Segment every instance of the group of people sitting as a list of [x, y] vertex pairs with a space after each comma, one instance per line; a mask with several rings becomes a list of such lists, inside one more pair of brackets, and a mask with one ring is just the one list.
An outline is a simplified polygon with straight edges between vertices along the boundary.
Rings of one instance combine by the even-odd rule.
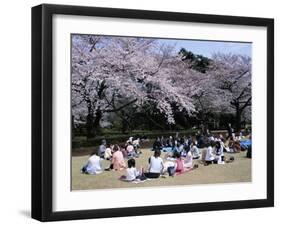
[[[120, 147], [120, 151], [121, 151], [124, 158], [136, 157], [136, 158], [142, 153], [138, 151], [138, 150], [140, 146], [140, 140], [139, 138], [135, 139], [132, 138], [134, 137], [130, 137], [125, 143], [125, 144]], [[102, 142], [100, 146], [98, 148], [97, 155], [101, 158], [107, 160], [111, 160], [113, 156], [114, 150], [114, 145], [112, 144], [108, 144], [107, 145], [106, 140], [102, 140]]]
[[107, 145], [106, 140], [102, 140], [101, 144], [98, 148], [98, 149], [93, 151], [90, 156], [86, 164], [82, 167], [81, 172], [87, 174], [98, 174], [102, 172], [103, 170], [101, 165], [101, 161], [104, 160], [110, 160], [110, 164], [107, 168], [103, 169], [107, 171], [114, 170], [122, 170], [126, 168], [126, 166], [125, 159], [138, 158], [141, 153], [141, 152], [137, 150], [139, 149], [140, 145], [140, 138], [134, 139], [131, 136], [125, 143], [125, 144], [120, 147], [119, 145], [115, 144], [108, 144]]
[[218, 139], [214, 140], [209, 138], [205, 139], [203, 144], [200, 144], [200, 150], [197, 145], [198, 141], [194, 140], [190, 137], [186, 138], [183, 137], [179, 138], [175, 138], [170, 136], [166, 143], [160, 142], [166, 139], [160, 138], [156, 139], [153, 145], [153, 150], [161, 150], [167, 153], [167, 159], [176, 159], [178, 154], [183, 158], [188, 159], [191, 163], [190, 159], [200, 159], [207, 165], [211, 163], [224, 164], [224, 150], [225, 146], [223, 141]]
[[[207, 165], [211, 163], [224, 164], [225, 162], [224, 152], [232, 153], [236, 153], [242, 151], [247, 151], [247, 157], [251, 158], [251, 136], [249, 136], [249, 139], [245, 139], [241, 131], [237, 137], [234, 132], [230, 134], [225, 138], [221, 133], [215, 136], [210, 133], [203, 135], [201, 133], [197, 133], [193, 139], [191, 136], [186, 137], [184, 136], [179, 138], [178, 134], [174, 137], [170, 136], [170, 137], [166, 139], [163, 137], [158, 137], [153, 144], [152, 150], [161, 150], [168, 153], [167, 155], [175, 156], [175, 153], [180, 153], [185, 156], [187, 153], [192, 156], [192, 159], [200, 159]], [[233, 161], [235, 159], [232, 157], [229, 161]]]
[[[87, 174], [98, 174], [104, 171], [119, 170], [117, 171], [126, 169], [126, 174], [119, 179], [126, 181], [143, 181], [152, 178], [157, 178], [168, 175], [173, 176], [187, 172], [192, 170], [198, 168], [198, 164], [193, 164], [193, 159], [200, 159], [205, 165], [216, 164], [223, 164], [234, 161], [234, 157], [226, 159], [223, 152], [236, 152], [241, 149], [240, 143], [233, 136], [228, 139], [227, 138], [228, 144], [227, 146], [224, 138], [221, 134], [217, 136], [209, 135], [197, 135], [194, 140], [191, 136], [187, 137], [171, 136], [167, 139], [161, 138], [158, 137], [153, 144], [153, 148], [154, 154], [148, 158], [146, 169], [142, 165], [137, 170], [136, 165], [137, 159], [141, 153], [139, 150], [141, 140], [131, 137], [126, 141], [124, 145], [120, 147], [116, 144], [112, 145], [106, 145], [106, 141], [104, 139], [97, 150], [92, 153], [86, 164], [82, 167], [81, 172]], [[103, 169], [101, 163], [103, 159], [109, 160], [110, 162], [108, 166]], [[161, 152], [166, 152], [162, 159]], [[126, 164], [124, 159], [128, 159]], [[231, 144], [232, 141], [235, 144]], [[237, 143], [239, 143], [239, 149]]]
[[[192, 165], [192, 155], [187, 152], [185, 154], [177, 152], [174, 156], [165, 156], [165, 162], [161, 156], [161, 152], [159, 149], [154, 151], [153, 155], [149, 157], [148, 162], [148, 166], [146, 171], [142, 165], [138, 170], [136, 167], [136, 158], [130, 157], [127, 162], [127, 168], [126, 166], [125, 159], [120, 147], [117, 145], [113, 145], [113, 151], [112, 156], [110, 160], [110, 165], [104, 169], [105, 171], [116, 170], [121, 170], [126, 169], [126, 174], [119, 179], [126, 181], [133, 181], [138, 180], [142, 181], [153, 178], [158, 178], [162, 175], [168, 174], [169, 176], [173, 176], [179, 174], [189, 171], [198, 167], [198, 165]], [[101, 163], [102, 159], [95, 150], [91, 155], [86, 164], [82, 167], [81, 172], [87, 174], [93, 174], [93, 175], [101, 173], [103, 171]]]
[[102, 147], [105, 151], [101, 152], [101, 146], [106, 142], [103, 141], [102, 145], [99, 146], [98, 150], [94, 150], [91, 154], [86, 164], [82, 167], [81, 172], [87, 174], [91, 174], [93, 175], [101, 173], [103, 171], [101, 163], [101, 161], [105, 159], [110, 161], [110, 165], [107, 168], [103, 169], [108, 171], [113, 170], [122, 170], [126, 168], [126, 166], [123, 153], [118, 145], [110, 145], [107, 147]]

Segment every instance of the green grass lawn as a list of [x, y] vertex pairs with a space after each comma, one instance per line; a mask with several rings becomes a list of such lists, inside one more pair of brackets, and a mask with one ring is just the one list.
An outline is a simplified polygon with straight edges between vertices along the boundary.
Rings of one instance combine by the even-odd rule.
[[[88, 155], [80, 156], [72, 156], [72, 190], [106, 189], [117, 188], [143, 187], [162, 186], [188, 185], [197, 184], [224, 183], [251, 182], [251, 160], [245, 157], [246, 153], [244, 152], [233, 154], [224, 154], [227, 156], [225, 157], [234, 156], [236, 161], [222, 165], [213, 165], [205, 166], [197, 160], [193, 162], [199, 164], [199, 168], [181, 175], [173, 177], [160, 178], [151, 180], [136, 184], [117, 180], [121, 175], [125, 174], [125, 170], [121, 171], [105, 171], [98, 175], [89, 175], [81, 174], [80, 170], [82, 166], [87, 160], [89, 156]], [[154, 153], [148, 149], [141, 149], [142, 153], [139, 158], [136, 159], [136, 167], [138, 168], [142, 166], [147, 167], [148, 158]], [[109, 165], [109, 161], [104, 160], [102, 163], [103, 167], [107, 167]], [[162, 152], [162, 157], [165, 155]]]

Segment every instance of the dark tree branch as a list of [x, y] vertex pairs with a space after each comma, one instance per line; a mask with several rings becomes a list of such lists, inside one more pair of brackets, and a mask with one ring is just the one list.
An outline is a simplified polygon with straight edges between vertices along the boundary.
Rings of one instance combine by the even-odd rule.
[[133, 100], [117, 108], [105, 110], [104, 112], [109, 112], [107, 113], [112, 112], [117, 112], [126, 107], [136, 102], [138, 100], [136, 99]]
[[244, 104], [241, 108], [241, 111], [243, 111], [246, 107], [251, 105], [251, 101], [252, 97], [250, 97]]

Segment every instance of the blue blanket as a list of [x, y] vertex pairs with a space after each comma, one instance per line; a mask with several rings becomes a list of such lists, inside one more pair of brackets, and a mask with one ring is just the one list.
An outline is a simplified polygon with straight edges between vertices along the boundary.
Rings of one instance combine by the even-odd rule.
[[173, 150], [173, 148], [171, 147], [163, 147], [161, 150], [161, 151], [166, 152], [172, 152]]
[[[160, 149], [161, 151], [166, 152], [173, 152], [175, 149], [172, 147], [164, 147]], [[153, 151], [153, 148], [150, 150]]]
[[240, 142], [240, 146], [246, 148], [246, 150], [249, 146], [253, 145], [252, 144], [251, 140], [243, 140], [241, 141]]

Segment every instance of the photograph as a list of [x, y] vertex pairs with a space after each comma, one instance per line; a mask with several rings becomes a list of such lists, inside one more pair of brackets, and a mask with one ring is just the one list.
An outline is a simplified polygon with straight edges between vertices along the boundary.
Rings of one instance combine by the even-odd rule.
[[268, 207], [274, 206], [274, 19], [270, 18], [214, 13], [210, 14], [155, 10], [126, 8], [115, 8], [68, 5], [41, 4], [32, 8], [32, 150], [31, 217], [40, 221], [52, 221], [139, 216]]
[[148, 187], [189, 186], [212, 184], [252, 183], [252, 177], [252, 59], [252, 42], [245, 42], [218, 40], [187, 39], [152, 37], [135, 37], [111, 35], [70, 33], [71, 95], [71, 175], [64, 175], [71, 177], [71, 191], [103, 189], [133, 189]]

